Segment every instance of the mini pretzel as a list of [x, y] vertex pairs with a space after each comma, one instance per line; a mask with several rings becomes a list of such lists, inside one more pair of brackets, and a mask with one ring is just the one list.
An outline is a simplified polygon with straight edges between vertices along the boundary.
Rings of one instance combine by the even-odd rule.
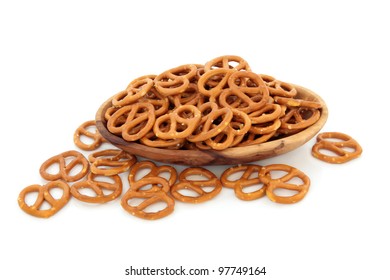
[[[130, 186], [130, 189], [135, 190], [133, 186], [135, 183], [141, 179], [151, 177], [158, 177], [163, 178], [159, 176], [162, 173], [167, 172], [169, 173], [168, 186], [162, 189], [164, 190], [162, 191], [168, 192], [171, 186], [176, 182], [177, 176], [177, 172], [175, 168], [171, 166], [165, 165], [160, 166], [156, 166], [153, 162], [149, 161], [140, 161], [133, 165], [129, 173], [128, 178]], [[137, 174], [144, 169], [150, 169], [149, 173], [148, 173], [142, 177], [137, 180], [136, 179]], [[161, 187], [152, 186], [151, 192], [152, 191], [156, 191], [161, 189]], [[164, 185], [163, 187], [165, 186], [164, 184], [160, 184], [160, 185]]]
[[[219, 194], [222, 188], [222, 184], [215, 175], [215, 174], [203, 168], [187, 168], [181, 172], [179, 176], [179, 182], [171, 187], [171, 192], [172, 196], [178, 200], [183, 202], [194, 203], [198, 203], [207, 201]], [[183, 189], [188, 189], [194, 191], [199, 195], [195, 197], [183, 195], [179, 191]], [[189, 180], [187, 177], [192, 175], [200, 175], [207, 178], [209, 180]], [[207, 193], [202, 187], [208, 187], [213, 185], [214, 189]]]
[[[225, 170], [222, 174], [220, 178], [220, 180], [223, 186], [229, 188], [235, 188], [236, 184], [239, 183], [246, 184], [247, 186], [257, 184], [260, 182], [259, 176], [259, 172], [262, 167], [262, 166], [251, 164], [246, 164], [244, 165], [240, 165], [231, 167]], [[238, 178], [234, 180], [229, 180], [229, 177], [239, 173], [242, 172], [243, 170], [243, 174]], [[249, 179], [252, 174], [253, 174], [257, 175], [253, 178]]]
[[[153, 105], [147, 102], [142, 102], [140, 103], [135, 103], [131, 105], [124, 106], [114, 113], [108, 121], [107, 126], [108, 130], [112, 133], [116, 134], [120, 133], [123, 139], [127, 141], [134, 141], [138, 140], [144, 136], [152, 129], [155, 119], [155, 110]], [[126, 117], [126, 122], [117, 121], [122, 117]]]
[[[275, 96], [279, 96], [291, 98], [295, 96], [296, 96], [297, 92], [296, 88], [290, 84], [288, 83], [277, 80], [273, 80], [275, 81], [270, 82], [267, 84], [270, 95]], [[263, 78], [268, 79], [264, 76], [262, 76], [263, 80], [265, 79]]]
[[[317, 135], [317, 142], [312, 148], [312, 155], [317, 158], [323, 161], [330, 163], [344, 163], [358, 157], [362, 154], [362, 149], [358, 142], [348, 135], [343, 133], [337, 132], [325, 132]], [[335, 153], [335, 156], [328, 155], [321, 153], [321, 150], [328, 150]], [[334, 141], [326, 140], [329, 138], [333, 138], [343, 140], [338, 142]], [[346, 147], [354, 150], [351, 152], [344, 149]]]
[[[114, 183], [110, 183], [102, 181], [95, 180], [96, 177], [101, 175], [89, 173], [87, 180], [74, 183], [70, 190], [72, 196], [81, 201], [91, 203], [105, 203], [113, 200], [120, 196], [122, 192], [122, 183], [121, 179], [118, 175], [106, 176], [114, 181]], [[93, 196], [85, 195], [80, 193], [80, 189], [90, 189], [97, 195]], [[102, 190], [107, 190], [111, 192], [110, 194], [105, 194]]]
[[122, 150], [114, 149], [106, 149], [108, 150], [103, 150], [90, 154], [88, 158], [91, 163], [90, 169], [92, 173], [106, 176], [116, 175], [123, 172], [127, 171], [137, 160], [135, 156], [127, 153]]
[[[20, 192], [18, 199], [18, 203], [21, 209], [28, 214], [32, 215], [36, 217], [45, 218], [49, 218], [63, 208], [68, 202], [70, 198], [70, 193], [68, 184], [62, 181], [52, 181], [43, 186], [37, 185], [32, 185], [25, 188]], [[29, 193], [33, 193], [38, 192], [37, 198], [33, 205], [30, 206], [25, 203], [25, 198]], [[50, 191], [55, 188], [59, 188], [63, 191], [62, 198], [56, 199], [51, 195]], [[49, 209], [41, 210], [40, 208], [45, 201], [50, 204], [51, 208]]]
[[[195, 130], [196, 134], [193, 134], [187, 137], [187, 141], [195, 142], [204, 141], [215, 136], [224, 130], [228, 126], [230, 122], [233, 117], [233, 111], [229, 108], [221, 108], [219, 109], [217, 104], [212, 102], [208, 102], [201, 105], [199, 109], [202, 115], [201, 121], [197, 129]], [[222, 118], [218, 124], [212, 127], [213, 123], [219, 118]], [[202, 113], [208, 111], [206, 115]]]
[[[230, 75], [233, 74], [236, 70], [231, 69], [217, 68], [219, 69], [215, 69], [205, 72], [199, 79], [198, 84], [198, 88], [199, 92], [206, 96], [211, 97], [215, 100], [226, 86], [227, 86]], [[209, 81], [214, 79], [215, 81], [215, 85], [211, 87], [209, 85]]]
[[317, 121], [320, 117], [320, 111], [317, 109], [312, 108], [298, 107], [299, 108], [294, 108], [289, 110], [285, 115], [285, 116], [280, 119], [281, 123], [280, 127], [284, 129], [293, 130], [302, 129], [310, 126], [317, 122]]
[[[98, 131], [96, 127], [96, 121], [92, 120], [91, 121], [87, 121], [80, 125], [76, 130], [73, 137], [75, 145], [81, 149], [84, 150], [89, 151], [94, 150], [99, 147], [102, 143], [106, 141], [101, 135]], [[80, 136], [84, 136], [89, 138], [93, 140], [93, 142], [89, 144], [83, 143]], [[96, 132], [92, 132], [88, 130], [89, 127], [94, 127]]]
[[[45, 179], [49, 181], [54, 181], [60, 179], [62, 179], [67, 182], [73, 182], [78, 180], [84, 177], [88, 173], [89, 169], [89, 163], [87, 159], [80, 153], [74, 150], [70, 150], [57, 155], [50, 158], [44, 162], [41, 166], [39, 171], [41, 176]], [[47, 172], [48, 168], [54, 164], [59, 164], [59, 172], [56, 174], [52, 174]], [[72, 169], [78, 165], [82, 165], [82, 168], [78, 174], [70, 175]], [[72, 160], [68, 163], [65, 163], [67, 158], [69, 158]]]
[[238, 71], [242, 70], [249, 71], [251, 70], [249, 65], [247, 61], [246, 61], [242, 58], [238, 56], [228, 55], [224, 56], [221, 56], [213, 59], [208, 62], [204, 65], [204, 70], [207, 71], [214, 69], [222, 68], [223, 69], [234, 69]]
[[[264, 183], [266, 190], [266, 195], [274, 202], [286, 204], [295, 203], [303, 199], [307, 193], [310, 185], [310, 181], [309, 177], [299, 170], [295, 168], [288, 165], [280, 164], [274, 164], [263, 167], [260, 172], [259, 177], [262, 183]], [[284, 189], [291, 190], [298, 193], [291, 196], [279, 196], [274, 193], [275, 189]], [[279, 178], [272, 178], [271, 171], [284, 171], [288, 173]], [[298, 184], [288, 183], [292, 178], [298, 178], [302, 180], [303, 184]]]
[[135, 102], [149, 92], [153, 86], [153, 79], [152, 79], [148, 77], [140, 77], [130, 83], [126, 90], [124, 90], [115, 95], [112, 100], [112, 104], [116, 107], [122, 107], [131, 104]]
[[[157, 118], [152, 129], [157, 137], [163, 139], [170, 139], [185, 138], [193, 133], [193, 132], [199, 123], [201, 118], [201, 114], [198, 108], [192, 105], [184, 105], [177, 108], [172, 112], [168, 114], [160, 116], [161, 117]], [[169, 127], [167, 131], [163, 131], [161, 127], [164, 123], [168, 123]], [[188, 118], [182, 115], [188, 114]]]
[[304, 107], [316, 109], [320, 109], [322, 106], [319, 102], [306, 100], [300, 99], [289, 98], [287, 97], [274, 96], [274, 100], [277, 104], [284, 105], [285, 105], [289, 107]]
[[[160, 219], [172, 213], [174, 209], [175, 201], [166, 193], [162, 191], [152, 191], [148, 192], [144, 191], [136, 191], [130, 188], [121, 199], [121, 204], [124, 209], [129, 213], [137, 217], [150, 220]], [[146, 185], [151, 184], [157, 184], [162, 182], [160, 181], [167, 181], [162, 178], [154, 177], [149, 177], [138, 181], [133, 184], [133, 188], [139, 190]], [[158, 202], [162, 202], [166, 204], [166, 207], [159, 211], [155, 212], [145, 212], [146, 208]], [[129, 202], [133, 199], [138, 199], [136, 198], [145, 199], [137, 205], [130, 205]]]
[[162, 95], [167, 96], [178, 94], [182, 93], [188, 88], [190, 81], [197, 73], [197, 69], [196, 65], [191, 64], [187, 64], [168, 70], [164, 72], [159, 75], [154, 79], [155, 87]]

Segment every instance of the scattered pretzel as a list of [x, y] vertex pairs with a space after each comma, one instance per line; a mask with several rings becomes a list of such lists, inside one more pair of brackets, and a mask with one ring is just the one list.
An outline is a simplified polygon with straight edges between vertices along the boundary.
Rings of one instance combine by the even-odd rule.
[[[344, 163], [358, 157], [362, 154], [362, 149], [358, 142], [348, 135], [343, 133], [337, 132], [325, 132], [317, 135], [317, 142], [312, 148], [312, 155], [317, 158], [323, 161], [330, 163]], [[336, 154], [333, 156], [322, 153], [321, 150], [328, 150]], [[336, 141], [326, 140], [330, 138], [338, 139], [342, 141]], [[349, 151], [344, 148], [349, 148], [354, 151]]]
[[[166, 192], [162, 191], [140, 191], [144, 186], [148, 185], [161, 184], [168, 185], [168, 183], [165, 179], [157, 177], [150, 177], [139, 180], [132, 185], [132, 188], [127, 191], [121, 200], [121, 204], [124, 209], [129, 213], [137, 217], [150, 220], [154, 220], [162, 218], [172, 213], [174, 209], [175, 202]], [[166, 204], [164, 208], [155, 212], [144, 211], [146, 208], [155, 204], [159, 202], [162, 202]], [[143, 201], [136, 205], [128, 204], [133, 199], [143, 199]]]
[[[106, 176], [115, 182], [111, 183], [96, 180], [96, 177], [101, 176], [90, 172], [86, 180], [77, 182], [73, 184], [70, 190], [72, 196], [81, 201], [91, 203], [105, 203], [113, 200], [120, 196], [122, 192], [122, 183], [121, 178], [117, 175], [112, 175]], [[93, 191], [96, 195], [95, 196], [91, 196], [80, 193], [80, 189], [89, 189]], [[105, 194], [102, 190], [107, 190], [111, 192], [110, 194]]]
[[88, 158], [91, 164], [90, 168], [92, 173], [100, 175], [108, 176], [115, 175], [122, 173], [128, 170], [138, 159], [133, 155], [129, 154], [122, 150], [114, 149], [106, 149], [108, 150], [103, 150], [95, 152], [90, 154]]
[[[96, 128], [96, 121], [94, 120], [90, 120], [92, 121], [87, 121], [80, 125], [76, 130], [74, 134], [74, 142], [76, 146], [83, 150], [89, 151], [97, 149], [102, 143], [106, 141], [101, 135]], [[81, 136], [84, 136], [93, 140], [93, 142], [89, 144], [84, 143], [81, 138]], [[95, 128], [95, 132], [88, 131], [89, 126], [90, 127], [94, 127]]]
[[[44, 162], [41, 166], [39, 171], [41, 176], [45, 179], [49, 181], [53, 181], [57, 180], [62, 179], [67, 182], [73, 182], [78, 180], [84, 177], [88, 173], [89, 169], [89, 164], [87, 159], [80, 153], [74, 150], [70, 150], [57, 155], [50, 158]], [[52, 174], [47, 171], [48, 168], [54, 164], [58, 164], [59, 172], [55, 174]], [[77, 174], [71, 175], [72, 169], [79, 165], [83, 167]], [[66, 163], [66, 159], [70, 159], [70, 163]]]
[[[271, 164], [262, 168], [259, 175], [260, 181], [264, 184], [266, 191], [266, 195], [273, 201], [279, 203], [288, 204], [295, 203], [303, 199], [307, 193], [310, 185], [310, 181], [309, 177], [299, 170], [291, 166], [282, 164]], [[279, 196], [274, 193], [275, 189], [284, 189], [292, 191], [296, 191], [297, 193], [291, 196]], [[272, 178], [271, 171], [283, 171], [288, 173], [279, 178]], [[295, 184], [288, 182], [294, 178], [298, 178], [302, 180], [302, 184]]]
[[[70, 193], [68, 184], [62, 181], [58, 181], [48, 182], [45, 186], [37, 185], [32, 185], [25, 188], [21, 191], [18, 198], [18, 202], [21, 209], [28, 214], [36, 217], [45, 218], [49, 218], [63, 208], [68, 202], [70, 198]], [[38, 193], [36, 200], [32, 205], [27, 205], [25, 199], [27, 195], [36, 192]], [[56, 188], [61, 189], [63, 193], [60, 199], [55, 199], [50, 192], [51, 190]], [[52, 206], [48, 209], [41, 209], [41, 207], [44, 202], [46, 202]]]
[[[181, 172], [179, 176], [179, 182], [171, 187], [171, 192], [172, 196], [178, 200], [183, 202], [194, 203], [198, 203], [207, 201], [213, 198], [218, 194], [219, 194], [222, 188], [222, 185], [218, 178], [211, 172], [206, 169], [202, 168], [187, 168]], [[195, 196], [187, 196], [180, 193], [180, 190], [184, 189], [191, 190], [198, 194]], [[191, 180], [187, 178], [187, 177], [193, 175], [199, 175], [207, 178], [207, 180]], [[205, 187], [214, 187], [212, 191], [208, 192], [203, 189]]]

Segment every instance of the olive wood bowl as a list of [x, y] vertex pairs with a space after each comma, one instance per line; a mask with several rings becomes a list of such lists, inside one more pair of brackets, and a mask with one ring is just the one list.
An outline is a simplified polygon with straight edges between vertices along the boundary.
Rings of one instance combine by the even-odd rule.
[[236, 164], [241, 164], [269, 158], [291, 151], [303, 145], [317, 134], [322, 128], [326, 122], [328, 115], [328, 110], [326, 105], [322, 98], [310, 90], [300, 86], [294, 85], [298, 91], [297, 98], [320, 102], [322, 105], [320, 118], [316, 123], [304, 130], [293, 135], [267, 142], [243, 147], [233, 147], [221, 151], [213, 150], [175, 150], [149, 147], [138, 143], [126, 141], [122, 138], [109, 132], [106, 126], [106, 122], [104, 118], [104, 113], [111, 105], [111, 98], [104, 102], [98, 110], [96, 114], [96, 125], [98, 130], [105, 139], [112, 144], [128, 153], [165, 163], [195, 166], [215, 165]]

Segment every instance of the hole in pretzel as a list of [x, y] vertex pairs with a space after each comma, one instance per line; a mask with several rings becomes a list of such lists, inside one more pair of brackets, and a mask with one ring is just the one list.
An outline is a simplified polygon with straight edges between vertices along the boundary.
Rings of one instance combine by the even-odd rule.
[[86, 187], [87, 188], [82, 188], [78, 189], [78, 191], [81, 195], [91, 197], [96, 197], [97, 195], [95, 191], [93, 191], [93, 189]]
[[163, 210], [168, 207], [167, 203], [162, 201], [158, 201], [158, 202], [152, 204], [146, 207], [143, 211], [143, 212], [148, 213], [156, 213]]
[[31, 206], [35, 203], [38, 197], [38, 191], [33, 191], [35, 192], [30, 192], [26, 194], [24, 201], [25, 201], [26, 205]]
[[46, 200], [40, 205], [39, 209], [40, 211], [47, 210], [51, 209], [52, 207], [52, 205], [48, 202]]
[[87, 145], [90, 145], [94, 143], [95, 141], [95, 140], [91, 138], [84, 135], [80, 135], [80, 137], [79, 137], [81, 142]]
[[60, 167], [58, 163], [56, 162], [52, 164], [46, 169], [46, 171], [47, 173], [52, 175], [59, 174], [60, 170]]
[[265, 185], [261, 184], [253, 184], [255, 185], [246, 186], [242, 188], [242, 192], [247, 194], [256, 192], [257, 191], [261, 189]]
[[146, 198], [131, 198], [127, 200], [127, 204], [132, 207], [136, 207], [138, 206], [146, 200]]
[[64, 193], [63, 189], [57, 187], [55, 188], [50, 189], [50, 193], [53, 198], [57, 200], [62, 198], [62, 197]]
[[82, 172], [82, 171], [84, 167], [81, 163], [76, 164], [70, 171], [69, 174], [70, 176], [74, 176]]
[[285, 189], [283, 188], [277, 188], [273, 190], [273, 193], [278, 196], [281, 197], [290, 197], [295, 195], [298, 194], [298, 191]]
[[177, 191], [179, 192], [177, 193], [179, 193], [184, 196], [189, 197], [199, 197], [200, 195], [196, 192], [194, 190], [188, 189], [181, 189]]

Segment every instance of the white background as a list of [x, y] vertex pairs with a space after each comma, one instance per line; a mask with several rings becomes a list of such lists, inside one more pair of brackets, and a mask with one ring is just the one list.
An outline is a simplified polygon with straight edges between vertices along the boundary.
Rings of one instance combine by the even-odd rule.
[[[388, 129], [390, 45], [388, 39], [390, 22], [384, 1], [241, 1], [37, 1], [2, 1], [0, 5], [0, 49], [1, 135], [0, 272], [0, 279], [153, 279], [146, 277], [125, 277], [125, 269], [131, 266], [203, 268], [216, 269], [221, 266], [266, 266], [266, 276], [210, 276], [203, 279], [390, 279], [388, 267], [390, 247], [388, 221], [390, 208], [388, 175], [389, 143], [385, 135]], [[309, 175], [312, 183], [309, 193], [303, 201], [294, 205], [277, 205], [266, 198], [250, 202], [238, 201], [231, 190], [225, 188], [215, 200], [199, 205], [177, 203], [175, 212], [167, 218], [152, 222], [138, 219], [126, 213], [117, 201], [103, 205], [87, 205], [73, 199], [64, 209], [50, 219], [40, 219], [27, 215], [18, 208], [17, 196], [25, 186], [44, 182], [38, 172], [41, 162], [54, 155], [75, 148], [72, 138], [74, 130], [81, 123], [92, 118], [102, 102], [125, 87], [131, 80], [141, 75], [155, 73], [186, 63], [202, 63], [227, 53], [244, 57], [255, 71], [310, 88], [326, 101], [330, 114], [323, 131], [339, 131], [349, 134], [359, 141], [365, 151], [360, 158], [346, 164], [334, 166], [315, 159], [309, 154], [313, 140], [295, 151], [257, 164], [282, 163], [293, 165]], [[210, 167], [217, 175], [226, 167]]]

